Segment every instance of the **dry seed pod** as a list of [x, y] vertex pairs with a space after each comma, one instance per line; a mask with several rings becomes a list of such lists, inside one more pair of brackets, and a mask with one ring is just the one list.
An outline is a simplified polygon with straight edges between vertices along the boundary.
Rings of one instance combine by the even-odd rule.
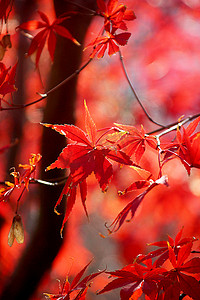
[[13, 245], [14, 239], [15, 238], [14, 235], [14, 224], [13, 221], [8, 235], [8, 245], [11, 247]]
[[8, 245], [11, 247], [13, 244], [15, 237], [16, 239], [16, 241], [21, 244], [24, 242], [24, 230], [21, 217], [20, 215], [15, 215], [17, 216], [14, 216], [13, 220], [8, 236]]

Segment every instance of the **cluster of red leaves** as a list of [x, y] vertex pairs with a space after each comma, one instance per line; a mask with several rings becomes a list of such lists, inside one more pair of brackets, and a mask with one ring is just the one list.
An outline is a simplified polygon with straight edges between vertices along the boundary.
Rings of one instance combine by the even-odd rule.
[[86, 298], [86, 294], [90, 285], [90, 281], [102, 273], [103, 272], [99, 272], [92, 274], [91, 274], [85, 277], [81, 280], [82, 277], [87, 268], [91, 262], [90, 262], [76, 275], [70, 284], [68, 280], [68, 275], [62, 286], [63, 287], [59, 286], [59, 293], [57, 294], [51, 294], [45, 293], [43, 294], [49, 298], [47, 299], [56, 299], [60, 300], [64, 299], [77, 300], [85, 300]]
[[96, 37], [92, 42], [88, 44], [86, 48], [89, 47], [93, 47], [93, 51], [90, 56], [92, 58], [98, 53], [97, 57], [99, 58], [103, 57], [106, 50], [108, 47], [108, 53], [110, 56], [114, 54], [119, 51], [119, 46], [123, 46], [126, 45], [131, 35], [132, 34], [128, 32], [116, 34], [117, 29], [123, 30], [127, 30], [127, 26], [125, 22], [126, 21], [134, 20], [136, 18], [132, 10], [128, 10], [124, 4], [119, 4], [117, 0], [109, 0], [107, 5], [104, 0], [97, 0], [98, 10], [97, 14], [104, 18], [104, 25], [101, 31], [104, 35]]
[[[86, 133], [76, 126], [70, 125], [60, 125], [42, 124], [46, 127], [52, 128], [70, 140], [69, 145], [63, 149], [56, 161], [49, 166], [46, 170], [50, 170], [54, 168], [69, 169], [70, 172], [67, 181], [55, 206], [55, 212], [59, 214], [57, 211], [57, 207], [61, 202], [64, 195], [68, 196], [66, 210], [61, 230], [61, 234], [65, 223], [69, 217], [76, 199], [77, 187], [79, 184], [82, 203], [87, 216], [86, 202], [87, 190], [86, 178], [93, 172], [96, 177], [103, 192], [107, 190], [108, 185], [113, 175], [113, 168], [110, 160], [114, 161], [122, 165], [128, 165], [136, 171], [142, 179], [134, 182], [118, 195], [125, 195], [126, 193], [146, 188], [145, 190], [128, 203], [107, 228], [110, 233], [115, 232], [123, 225], [125, 221], [130, 221], [134, 216], [139, 206], [147, 194], [158, 185], [163, 185], [168, 186], [168, 182], [167, 175], [162, 175], [162, 166], [172, 158], [176, 157], [180, 158], [182, 163], [186, 166], [189, 173], [191, 167], [199, 168], [200, 164], [200, 152], [199, 141], [200, 133], [194, 133], [199, 122], [200, 116], [192, 121], [186, 129], [183, 126], [183, 137], [178, 127], [177, 132], [177, 139], [170, 143], [161, 151], [157, 144], [159, 139], [159, 135], [156, 136], [146, 133], [143, 127], [139, 130], [133, 126], [128, 125], [116, 124], [105, 132], [99, 136], [96, 126], [91, 116], [85, 102], [85, 123]], [[160, 173], [156, 175], [154, 181], [151, 177], [153, 176], [149, 171], [142, 168], [139, 164], [142, 157], [145, 152], [146, 145], [158, 152], [163, 152], [164, 156], [163, 163], [160, 162]]]
[[9, 94], [16, 91], [15, 83], [15, 79], [16, 71], [17, 64], [14, 65], [11, 69], [6, 67], [3, 63], [0, 62], [0, 99], [0, 110], [1, 108], [1, 104], [2, 100], [7, 103], [4, 99], [3, 99], [6, 94]]
[[53, 62], [54, 58], [54, 54], [56, 45], [56, 34], [57, 34], [64, 37], [69, 39], [73, 42], [78, 45], [80, 45], [79, 43], [65, 27], [59, 24], [69, 18], [69, 16], [64, 17], [60, 17], [56, 19], [50, 25], [49, 17], [48, 19], [47, 15], [40, 11], [38, 11], [39, 14], [42, 20], [43, 21], [35, 21], [37, 20], [29, 21], [24, 23], [17, 27], [23, 30], [30, 30], [43, 29], [38, 33], [36, 35], [32, 41], [28, 51], [28, 56], [33, 55], [31, 54], [36, 53], [36, 67], [38, 67], [38, 65], [41, 54], [47, 40], [48, 47], [48, 51]]
[[14, 183], [7, 181], [5, 182], [6, 186], [7, 187], [4, 187], [0, 188], [0, 202], [3, 201], [7, 201], [12, 192], [16, 189], [26, 188], [28, 191], [28, 186], [31, 179], [33, 178], [37, 163], [41, 160], [41, 155], [39, 154], [32, 154], [29, 160], [29, 164], [23, 164], [25, 165], [19, 164], [19, 168], [22, 168], [24, 171], [20, 173], [14, 169], [14, 170], [11, 174], [14, 178]]
[[164, 152], [165, 154], [163, 163], [167, 162], [169, 158], [178, 157], [179, 157], [189, 175], [192, 167], [199, 168], [200, 168], [200, 132], [198, 132], [194, 133], [200, 121], [200, 117], [198, 117], [187, 126], [187, 128], [181, 127], [182, 131], [182, 133], [178, 126], [177, 125], [176, 140], [168, 146], [165, 147]]
[[[133, 264], [128, 265], [120, 270], [118, 270], [111, 272], [105, 272], [114, 279], [103, 288], [103, 289], [97, 293], [100, 294], [113, 290], [121, 287], [120, 296], [122, 300], [137, 299], [143, 294], [145, 295], [145, 299], [152, 300], [178, 300], [182, 292], [195, 300], [199, 300], [200, 290], [200, 285], [195, 275], [200, 274], [200, 257], [195, 257], [189, 260], [187, 260], [191, 253], [193, 244], [196, 239], [194, 238], [182, 238], [182, 229], [176, 236], [174, 241], [170, 236], [168, 241], [163, 241], [149, 244], [160, 248], [151, 252], [147, 255], [139, 255]], [[172, 264], [172, 268], [166, 266], [168, 261]], [[152, 258], [156, 258], [157, 256], [158, 258], [152, 263]]]
[[[200, 168], [200, 132], [194, 133], [200, 120], [200, 116], [193, 121], [185, 129], [182, 125], [183, 134], [182, 135], [179, 128], [177, 125], [176, 139], [171, 143], [165, 147], [163, 151], [164, 155], [163, 164], [160, 164], [160, 175], [158, 179], [154, 181], [150, 179], [151, 175], [146, 179], [141, 180], [134, 182], [127, 188], [123, 192], [119, 192], [120, 195], [124, 195], [128, 192], [145, 188], [147, 189], [135, 198], [127, 204], [127, 205], [118, 215], [112, 223], [108, 228], [111, 233], [118, 230], [122, 225], [127, 218], [129, 212], [131, 215], [129, 221], [133, 218], [137, 209], [146, 195], [150, 191], [159, 184], [163, 185], [168, 186], [167, 175], [161, 176], [162, 172], [162, 166], [171, 159], [178, 157], [186, 168], [189, 175], [192, 167]], [[132, 126], [123, 125], [115, 124], [119, 129], [125, 131], [125, 134], [121, 136], [117, 143], [118, 147], [123, 150], [126, 154], [135, 158], [136, 163], [139, 163], [141, 158], [145, 151], [145, 144], [148, 144], [151, 148], [156, 149], [157, 147], [156, 136], [146, 134], [143, 128], [139, 131]], [[145, 175], [145, 170], [137, 169], [140, 175]]]

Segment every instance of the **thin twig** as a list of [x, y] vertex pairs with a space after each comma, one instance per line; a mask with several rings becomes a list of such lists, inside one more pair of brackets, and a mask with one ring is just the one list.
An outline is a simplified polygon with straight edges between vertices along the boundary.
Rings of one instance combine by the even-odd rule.
[[26, 188], [26, 187], [25, 185], [17, 201], [16, 210], [15, 214], [19, 213], [18, 212], [19, 207], [19, 203], [24, 192]]
[[187, 118], [185, 119], [184, 120], [180, 122], [180, 121], [178, 122], [174, 125], [169, 128], [168, 128], [159, 134], [155, 136], [159, 139], [161, 136], [162, 136], [168, 133], [177, 129], [178, 126], [179, 128], [190, 120], [187, 120], [190, 118]]
[[34, 183], [32, 184], [36, 183], [43, 184], [43, 185], [56, 186], [63, 185], [66, 181], [68, 177], [67, 177], [63, 179], [59, 181], [60, 180], [58, 180], [54, 182], [46, 181], [47, 180], [35, 179], [32, 178], [29, 182], [30, 183]]
[[181, 121], [174, 122], [170, 124], [166, 125], [162, 128], [157, 129], [147, 133], [147, 135], [151, 135], [155, 133], [159, 132], [166, 129], [170, 129], [170, 131], [166, 131], [165, 134], [172, 131], [176, 130], [177, 126], [177, 125], [182, 124], [181, 126], [186, 123], [187, 123], [200, 116], [200, 113], [199, 113], [197, 114], [196, 114], [192, 116], [190, 116], [186, 118]]
[[119, 54], [122, 67], [124, 74], [133, 93], [138, 103], [149, 120], [153, 123], [161, 127], [161, 128], [165, 128], [165, 126], [161, 125], [163, 124], [160, 124], [152, 119], [151, 117], [147, 112], [145, 108], [139, 98], [130, 80], [124, 64], [123, 58], [120, 50], [119, 49]]
[[93, 15], [97, 15], [97, 12], [87, 7], [83, 6], [79, 4], [69, 0], [65, 0], [66, 3], [71, 4], [77, 7], [87, 11], [91, 13]]
[[92, 58], [90, 58], [82, 67], [77, 70], [72, 74], [58, 84], [54, 87], [47, 91], [47, 92], [43, 94], [37, 93], [41, 96], [40, 98], [36, 100], [23, 105], [16, 105], [12, 107], [3, 108], [2, 106], [0, 109], [0, 111], [11, 110], [22, 109], [35, 104], [47, 98], [49, 94], [53, 92], [65, 84], [80, 73], [81, 71], [87, 67], [92, 60]]

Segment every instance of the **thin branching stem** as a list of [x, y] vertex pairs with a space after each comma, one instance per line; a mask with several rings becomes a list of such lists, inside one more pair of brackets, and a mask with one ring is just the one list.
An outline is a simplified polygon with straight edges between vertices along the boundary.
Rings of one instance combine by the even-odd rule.
[[16, 210], [15, 214], [16, 213], [17, 215], [19, 207], [19, 203], [24, 192], [26, 188], [26, 187], [25, 185], [17, 201]]
[[127, 72], [125, 66], [124, 62], [123, 57], [120, 50], [119, 49], [119, 54], [120, 60], [124, 74], [131, 89], [133, 93], [135, 98], [142, 109], [144, 113], [150, 121], [158, 126], [162, 127], [160, 128], [164, 128], [166, 127], [153, 120], [146, 110], [144, 106], [138, 96], [130, 80]]
[[2, 106], [0, 109], [0, 111], [11, 110], [22, 109], [35, 104], [39, 102], [40, 102], [48, 97], [48, 95], [55, 91], [59, 88], [65, 84], [80, 73], [81, 71], [87, 67], [92, 60], [92, 58], [90, 58], [82, 67], [77, 70], [72, 74], [58, 84], [54, 87], [47, 91], [47, 92], [43, 94], [37, 93], [41, 96], [40, 98], [36, 100], [23, 105], [17, 105], [10, 107], [3, 108]]
[[48, 181], [39, 179], [32, 179], [28, 182], [33, 184], [35, 183], [44, 184], [42, 185], [56, 186], [63, 185], [66, 181], [68, 177], [66, 177], [60, 180], [61, 179], [59, 179], [53, 182], [52, 181]]
[[97, 12], [96, 11], [89, 8], [81, 5], [82, 4], [77, 3], [73, 2], [75, 1], [65, 0], [65, 2], [73, 5], [77, 7], [78, 8], [88, 11], [90, 13], [92, 14], [90, 15], [97, 15]]
[[174, 122], [165, 126], [162, 128], [157, 129], [147, 133], [148, 135], [152, 135], [153, 134], [161, 131], [166, 129], [170, 129], [165, 131], [164, 130], [164, 134], [166, 134], [177, 129], [177, 126], [180, 126], [180, 123], [182, 127], [182, 125], [187, 123], [191, 121], [200, 116], [200, 113], [196, 114], [192, 116], [190, 116], [186, 118], [181, 121]]

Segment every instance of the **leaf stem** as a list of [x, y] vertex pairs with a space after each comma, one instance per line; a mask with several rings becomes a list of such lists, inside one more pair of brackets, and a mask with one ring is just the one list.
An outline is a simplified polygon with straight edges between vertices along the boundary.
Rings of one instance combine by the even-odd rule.
[[158, 126], [160, 126], [162, 129], [166, 127], [153, 120], [146, 110], [141, 101], [136, 93], [136, 92], [130, 80], [127, 72], [125, 66], [123, 58], [120, 49], [119, 51], [119, 55], [123, 71], [129, 85], [133, 93], [135, 98], [142, 109], [144, 113], [150, 121]]
[[24, 192], [26, 188], [26, 187], [25, 185], [17, 201], [16, 209], [15, 214], [19, 213], [18, 212], [19, 207], [19, 203]]

